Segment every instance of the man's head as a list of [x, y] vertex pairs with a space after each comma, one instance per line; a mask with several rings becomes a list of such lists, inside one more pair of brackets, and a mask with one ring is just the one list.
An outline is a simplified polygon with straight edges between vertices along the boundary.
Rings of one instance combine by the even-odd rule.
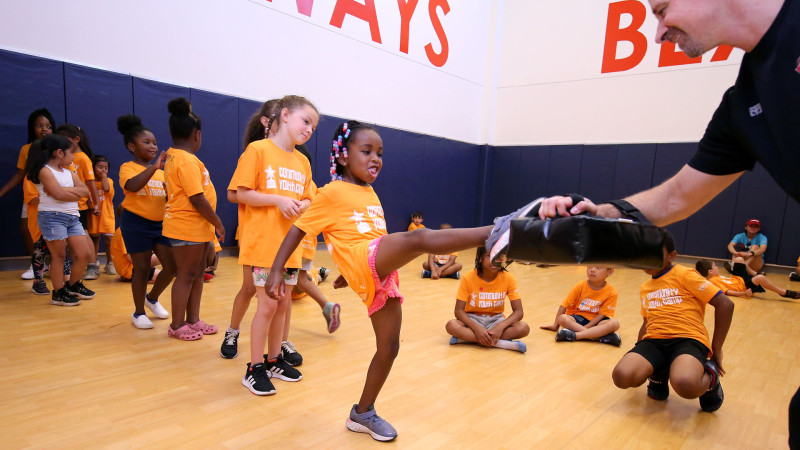
[[746, 222], [745, 231], [750, 235], [754, 235], [758, 233], [760, 231], [761, 227], [761, 222], [757, 219], [751, 219]]
[[719, 5], [712, 5], [712, 1], [680, 0], [648, 0], [652, 10], [658, 21], [655, 42], [660, 43], [667, 40], [674, 43], [690, 57], [697, 57], [718, 46], [721, 42], [718, 36], [720, 30]]

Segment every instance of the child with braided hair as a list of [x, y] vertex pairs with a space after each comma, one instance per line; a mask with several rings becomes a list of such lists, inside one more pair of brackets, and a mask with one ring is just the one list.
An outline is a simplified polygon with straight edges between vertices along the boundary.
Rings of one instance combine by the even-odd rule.
[[[374, 403], [388, 376], [399, 349], [403, 297], [399, 290], [399, 276], [397, 270], [420, 255], [427, 253], [442, 254], [463, 250], [483, 245], [492, 230], [492, 226], [468, 229], [445, 229], [441, 230], [419, 229], [415, 231], [387, 234], [383, 208], [371, 185], [377, 178], [383, 166], [383, 143], [378, 133], [372, 126], [354, 121], [341, 123], [334, 134], [331, 155], [331, 182], [319, 189], [313, 203], [289, 230], [278, 251], [267, 279], [266, 289], [270, 297], [278, 300], [290, 292], [281, 274], [283, 268], [306, 234], [314, 236], [322, 232], [331, 249], [331, 254], [343, 278], [364, 302], [376, 336], [376, 350], [369, 367], [364, 388], [358, 403], [352, 406], [346, 424], [351, 431], [369, 433], [375, 440], [388, 441], [398, 436], [396, 430], [375, 412]], [[502, 224], [526, 210], [530, 205], [504, 218], [498, 219], [495, 223]]]

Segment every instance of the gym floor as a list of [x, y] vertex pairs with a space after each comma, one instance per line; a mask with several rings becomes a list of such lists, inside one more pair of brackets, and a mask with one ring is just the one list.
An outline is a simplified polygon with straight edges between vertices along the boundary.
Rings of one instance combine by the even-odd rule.
[[[319, 251], [316, 264], [334, 269], [321, 288], [329, 300], [342, 304], [342, 326], [329, 335], [318, 305], [307, 297], [294, 302], [291, 339], [304, 357], [299, 383], [275, 381], [277, 395], [257, 398], [241, 385], [249, 353], [249, 329], [255, 300], [243, 323], [239, 356], [231, 361], [220, 358], [219, 349], [242, 273], [234, 257], [221, 258], [216, 278], [205, 285], [201, 317], [222, 331], [192, 343], [167, 338], [168, 321], [154, 319], [153, 330], [136, 330], [131, 324], [130, 285], [107, 275], [85, 284], [98, 292], [96, 298], [71, 308], [49, 305], [49, 297], [32, 295], [17, 271], [0, 272], [5, 294], [0, 302], [0, 314], [7, 322], [5, 347], [0, 358], [0, 386], [4, 395], [0, 418], [2, 448], [171, 447], [226, 448], [290, 446], [294, 448], [362, 448], [382, 445], [367, 435], [348, 431], [344, 424], [350, 408], [359, 398], [374, 345], [374, 335], [364, 306], [350, 289], [334, 290], [331, 284], [338, 274], [327, 252]], [[398, 430], [399, 436], [391, 445], [403, 448], [787, 448], [787, 404], [800, 383], [798, 344], [800, 303], [768, 293], [749, 299], [735, 298], [734, 320], [724, 348], [726, 375], [722, 380], [726, 401], [717, 413], [701, 413], [697, 400], [685, 400], [672, 393], [665, 403], [648, 399], [645, 387], [621, 391], [612, 384], [611, 371], [619, 359], [634, 345], [640, 325], [638, 290], [647, 276], [641, 271], [619, 268], [608, 280], [619, 292], [617, 314], [623, 343], [620, 348], [592, 342], [556, 343], [553, 332], [538, 329], [539, 325], [552, 322], [559, 304], [572, 286], [586, 276], [584, 267], [539, 267], [514, 264], [509, 269], [517, 278], [531, 334], [525, 339], [527, 354], [466, 344], [451, 346], [443, 325], [452, 317], [458, 281], [420, 279], [422, 256], [401, 270], [404, 316], [400, 354], [376, 404], [377, 412]], [[767, 274], [779, 286], [798, 289], [782, 272]], [[468, 271], [473, 267], [474, 251], [466, 251], [458, 257]], [[707, 307], [706, 326], [713, 330], [713, 307]], [[160, 300], [169, 309], [168, 289]]]

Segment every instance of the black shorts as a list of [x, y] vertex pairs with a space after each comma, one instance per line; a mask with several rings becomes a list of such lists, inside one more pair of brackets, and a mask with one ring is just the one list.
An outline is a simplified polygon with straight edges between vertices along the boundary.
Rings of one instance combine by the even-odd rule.
[[640, 354], [653, 366], [654, 372], [658, 372], [664, 370], [668, 370], [674, 360], [679, 356], [685, 354], [693, 356], [703, 365], [708, 358], [709, 350], [703, 343], [691, 338], [675, 338], [673, 339], [645, 339], [638, 342], [630, 352]]
[[171, 248], [170, 240], [162, 235], [162, 222], [150, 220], [124, 209], [123, 208], [120, 222], [121, 234], [128, 254], [132, 254], [149, 251], [154, 249], [156, 244], [160, 244]]
[[[573, 317], [578, 324], [582, 326], [586, 326], [590, 321], [590, 320], [578, 314], [574, 314], [570, 316]], [[604, 316], [604, 317], [599, 323], [609, 319], [610, 318]]]
[[88, 221], [89, 209], [85, 209], [87, 210], [80, 210], [79, 213], [79, 220], [84, 230], [88, 230]]
[[755, 285], [752, 281], [752, 276], [747, 272], [745, 263], [734, 263], [732, 269], [732, 273], [733, 275], [741, 277], [744, 281], [746, 288], [751, 289], [754, 293], [759, 292], [765, 292], [764, 288], [758, 285]]

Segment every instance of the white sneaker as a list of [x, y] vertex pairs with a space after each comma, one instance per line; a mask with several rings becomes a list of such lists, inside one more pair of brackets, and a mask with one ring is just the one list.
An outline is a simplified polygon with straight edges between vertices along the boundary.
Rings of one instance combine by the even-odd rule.
[[83, 278], [85, 280], [95, 280], [99, 278], [99, 265], [88, 265], [86, 269], [85, 274]]
[[169, 313], [158, 301], [154, 304], [152, 303], [146, 298], [145, 302], [145, 306], [157, 317], [161, 319], [166, 319], [169, 317]]
[[150, 329], [154, 327], [154, 325], [150, 319], [144, 314], [137, 317], [133, 316], [131, 317], [131, 321], [133, 325], [137, 328], [142, 329]]
[[21, 278], [24, 280], [30, 280], [34, 279], [34, 277], [32, 265], [30, 265], [28, 270], [21, 274]]
[[113, 262], [109, 261], [106, 265], [104, 269], [104, 272], [109, 275], [118, 275], [113, 264]]

